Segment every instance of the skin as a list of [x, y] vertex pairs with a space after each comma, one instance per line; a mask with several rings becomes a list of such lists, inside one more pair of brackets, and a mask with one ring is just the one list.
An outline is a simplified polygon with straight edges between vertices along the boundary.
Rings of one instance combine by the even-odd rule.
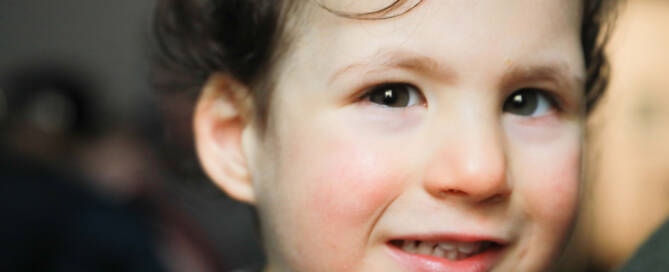
[[[441, 233], [486, 235], [506, 240], [508, 244], [492, 271], [545, 271], [557, 255], [570, 228], [578, 197], [581, 159], [584, 63], [580, 45], [581, 1], [533, 0], [507, 1], [425, 1], [403, 16], [384, 20], [355, 20], [338, 17], [308, 2], [301, 12], [290, 49], [275, 69], [277, 78], [266, 132], [259, 133], [256, 124], [243, 118], [239, 101], [228, 94], [248, 89], [223, 73], [211, 76], [195, 112], [196, 143], [202, 164], [212, 179], [232, 197], [257, 206], [270, 271], [405, 271], [388, 253], [388, 240], [399, 235]], [[388, 81], [415, 85], [421, 100], [407, 108], [392, 108], [370, 102], [365, 95], [371, 87]], [[523, 116], [503, 111], [504, 103], [514, 91], [530, 87], [544, 90], [559, 103], [535, 115]]]

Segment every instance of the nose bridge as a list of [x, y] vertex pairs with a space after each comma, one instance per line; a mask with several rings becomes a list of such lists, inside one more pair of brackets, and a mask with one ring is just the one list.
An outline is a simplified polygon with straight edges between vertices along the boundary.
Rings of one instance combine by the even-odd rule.
[[458, 118], [450, 118], [449, 129], [444, 133], [439, 133], [438, 138], [439, 147], [434, 149], [433, 159], [428, 163], [425, 179], [426, 190], [436, 197], [442, 198], [452, 196], [478, 202], [493, 198], [506, 196], [511, 192], [506, 179], [507, 162], [503, 136], [499, 122], [494, 114], [487, 114], [480, 112], [457, 113]]

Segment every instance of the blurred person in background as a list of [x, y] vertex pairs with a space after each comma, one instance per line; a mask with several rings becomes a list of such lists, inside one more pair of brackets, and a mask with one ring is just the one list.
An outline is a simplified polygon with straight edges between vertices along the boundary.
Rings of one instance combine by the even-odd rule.
[[[165, 199], [161, 183], [164, 171], [162, 162], [153, 150], [157, 145], [144, 139], [152, 137], [137, 126], [108, 124], [97, 110], [97, 103], [91, 85], [84, 81], [85, 76], [59, 69], [40, 68], [20, 70], [2, 88], [0, 114], [0, 181], [1, 214], [5, 219], [0, 229], [1, 255], [0, 270], [5, 271], [218, 271], [224, 267], [217, 261], [210, 246], [192, 221]], [[153, 124], [147, 124], [145, 131], [160, 130]]]
[[669, 72], [669, 1], [655, 0], [628, 0], [621, 10], [609, 47], [612, 75], [608, 91], [589, 123], [590, 129], [587, 182], [583, 196], [584, 203], [575, 243], [571, 247], [572, 266], [565, 265], [563, 271], [669, 271]]
[[61, 70], [41, 68], [17, 71], [3, 87], [3, 95], [7, 105], [1, 131], [2, 166], [1, 214], [5, 218], [1, 234], [3, 260], [0, 264], [4, 271], [109, 271], [122, 269], [132, 271], [163, 271], [155, 253], [150, 227], [141, 214], [111, 203], [99, 194], [93, 193], [91, 189], [95, 182], [81, 172], [79, 154], [83, 145], [100, 136], [99, 125], [104, 122], [96, 118], [95, 101], [90, 95], [91, 87], [84, 83], [84, 78]]
[[[147, 79], [150, 69], [147, 54], [149, 22], [154, 1], [121, 0], [117, 1], [91, 0], [29, 1], [0, 1], [0, 135], [1, 157], [5, 158], [0, 166], [4, 212], [10, 220], [3, 220], [0, 235], [11, 240], [2, 240], [3, 248], [16, 253], [0, 257], [0, 271], [24, 271], [20, 269], [7, 269], [6, 264], [16, 263], [19, 252], [45, 252], [46, 248], [57, 248], [58, 243], [39, 239], [47, 234], [55, 236], [81, 233], [79, 240], [84, 241], [85, 233], [71, 226], [75, 220], [80, 229], [96, 229], [120, 244], [105, 259], [114, 259], [119, 252], [131, 256], [136, 252], [157, 255], [164, 268], [174, 271], [203, 271], [193, 264], [205, 262], [218, 271], [260, 261], [262, 257], [252, 226], [252, 217], [247, 207], [233, 202], [208, 182], [200, 182], [200, 177], [182, 174], [199, 173], [199, 168], [193, 155], [182, 155], [192, 151], [190, 122], [192, 107], [183, 104], [184, 100], [156, 96]], [[86, 244], [91, 262], [102, 257], [101, 250], [90, 249], [108, 247], [109, 243], [90, 239]], [[140, 237], [132, 244], [116, 236], [130, 237], [129, 227], [139, 228]], [[47, 85], [72, 85], [47, 94], [43, 100], [36, 89], [55, 89]], [[18, 92], [17, 80], [24, 83], [18, 85], [41, 85], [45, 87], [20, 87], [34, 91]], [[199, 256], [197, 263], [183, 261], [186, 256]], [[9, 229], [20, 230], [23, 238], [8, 234]], [[93, 217], [108, 223], [91, 225], [89, 218]], [[86, 103], [72, 102], [67, 97], [83, 97]], [[61, 95], [64, 89], [79, 89], [78, 93]], [[30, 97], [24, 101], [47, 106], [33, 106], [22, 102], [21, 96]], [[48, 263], [44, 257], [35, 256], [31, 259]], [[53, 245], [41, 250], [35, 248], [40, 245]], [[82, 114], [72, 119], [83, 105]], [[21, 216], [9, 216], [10, 209]], [[83, 201], [73, 191], [85, 196]], [[162, 126], [163, 120], [170, 126]]]

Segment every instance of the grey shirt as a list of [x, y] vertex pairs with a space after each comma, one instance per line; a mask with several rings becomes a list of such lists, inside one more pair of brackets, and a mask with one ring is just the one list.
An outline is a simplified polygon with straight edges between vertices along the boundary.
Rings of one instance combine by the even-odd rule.
[[656, 272], [669, 272], [669, 219], [668, 217], [661, 227], [656, 230], [654, 234], [648, 239], [622, 267], [619, 271], [622, 272]]

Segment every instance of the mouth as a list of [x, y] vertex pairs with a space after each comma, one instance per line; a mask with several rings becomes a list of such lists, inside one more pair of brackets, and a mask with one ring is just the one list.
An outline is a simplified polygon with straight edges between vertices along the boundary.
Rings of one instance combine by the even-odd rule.
[[488, 250], [495, 250], [500, 249], [502, 245], [493, 241], [479, 241], [467, 242], [443, 241], [404, 240], [397, 239], [389, 241], [389, 244], [407, 253], [412, 254], [425, 255], [440, 258], [444, 258], [453, 261], [457, 261], [469, 258], [485, 252]]
[[474, 271], [478, 272], [489, 271], [498, 261], [507, 246], [506, 242], [492, 238], [490, 239], [480, 237], [460, 236], [450, 236], [432, 237], [427, 238], [423, 237], [401, 238], [389, 240], [387, 244], [390, 254], [397, 260], [412, 271], [441, 271], [445, 272], [454, 271]]

